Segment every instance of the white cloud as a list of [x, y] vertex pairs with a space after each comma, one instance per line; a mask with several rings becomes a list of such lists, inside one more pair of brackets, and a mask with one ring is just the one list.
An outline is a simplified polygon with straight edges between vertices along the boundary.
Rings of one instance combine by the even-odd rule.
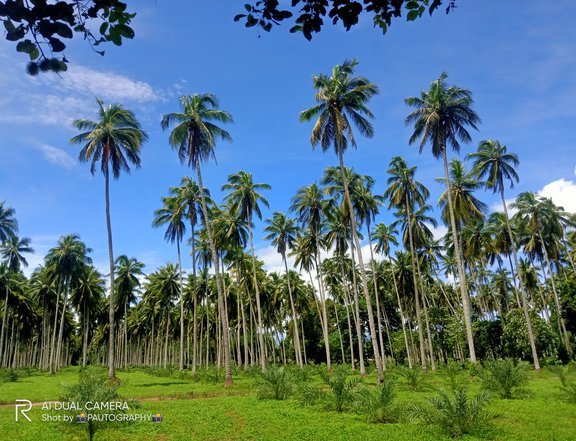
[[43, 155], [49, 162], [67, 169], [71, 169], [77, 164], [73, 157], [63, 150], [46, 144], [35, 146], [35, 148], [41, 151]]
[[[509, 199], [506, 199], [506, 205], [508, 213], [510, 217], [515, 215], [517, 213], [517, 209], [513, 208], [511, 205], [516, 200], [513, 198]], [[498, 201], [490, 205], [490, 208], [492, 212], [503, 212], [502, 202]]]
[[576, 184], [571, 180], [566, 180], [562, 178], [545, 185], [538, 193], [538, 195], [544, 197], [552, 199], [555, 205], [563, 207], [565, 211], [572, 213], [576, 213]]
[[149, 83], [132, 79], [125, 76], [110, 72], [97, 71], [89, 68], [77, 65], [71, 65], [62, 78], [55, 76], [42, 76], [41, 80], [45, 81], [50, 84], [55, 85], [62, 90], [92, 96], [98, 96], [104, 99], [112, 99], [116, 102], [131, 101], [142, 103], [155, 101], [161, 98]]
[[442, 225], [435, 227], [432, 224], [426, 223], [425, 224], [431, 231], [433, 235], [433, 239], [437, 241], [443, 239], [449, 229], [446, 226]]

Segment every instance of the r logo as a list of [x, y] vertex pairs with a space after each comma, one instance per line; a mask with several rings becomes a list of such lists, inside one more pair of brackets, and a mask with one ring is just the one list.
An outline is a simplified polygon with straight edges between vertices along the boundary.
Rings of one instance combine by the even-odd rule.
[[[15, 421], [19, 421], [19, 413], [20, 413], [30, 422], [32, 421], [31, 420], [26, 413], [32, 409], [32, 402], [28, 400], [24, 399], [18, 399], [17, 401], [16, 399], [15, 410]], [[18, 404], [18, 403], [22, 403], [23, 404]]]

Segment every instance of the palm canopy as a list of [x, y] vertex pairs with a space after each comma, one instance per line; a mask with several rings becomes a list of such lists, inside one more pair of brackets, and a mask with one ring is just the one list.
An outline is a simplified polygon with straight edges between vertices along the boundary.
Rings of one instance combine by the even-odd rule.
[[390, 255], [390, 244], [397, 246], [398, 242], [396, 236], [399, 233], [393, 225], [388, 226], [383, 223], [378, 223], [375, 227], [372, 233], [372, 238], [376, 241], [375, 250], [378, 253], [388, 256]]
[[220, 138], [232, 142], [232, 137], [228, 132], [217, 125], [217, 123], [233, 123], [233, 118], [228, 112], [218, 109], [219, 103], [215, 95], [207, 93], [185, 96], [180, 97], [181, 112], [175, 112], [164, 115], [161, 122], [161, 126], [163, 130], [175, 125], [169, 137], [169, 144], [178, 151], [179, 160], [183, 163], [187, 162], [190, 167], [195, 168], [197, 163], [205, 162], [210, 157], [215, 158], [215, 151], [216, 139]]
[[140, 279], [144, 274], [143, 271], [145, 265], [134, 257], [130, 258], [125, 255], [120, 255], [115, 262], [115, 269], [116, 275], [115, 282], [117, 286], [118, 298], [117, 303], [118, 307], [125, 305], [127, 306], [136, 301], [136, 293], [141, 284]]
[[250, 222], [252, 221], [254, 212], [259, 219], [263, 219], [259, 203], [269, 207], [269, 203], [259, 192], [259, 190], [268, 190], [272, 188], [269, 184], [261, 183], [254, 183], [252, 174], [244, 171], [240, 171], [228, 176], [228, 183], [222, 186], [222, 190], [230, 190], [230, 193], [226, 196], [225, 200], [231, 204], [232, 210], [238, 212], [240, 216]]
[[408, 143], [412, 144], [420, 138], [420, 152], [422, 152], [427, 142], [431, 143], [433, 156], [437, 158], [441, 157], [449, 143], [456, 152], [460, 151], [460, 142], [471, 142], [471, 137], [466, 127], [470, 126], [476, 130], [481, 118], [470, 108], [473, 103], [472, 94], [470, 90], [446, 84], [447, 73], [443, 72], [438, 79], [432, 82], [429, 91], [422, 91], [419, 97], [411, 97], [404, 99], [407, 105], [416, 109], [405, 118], [406, 125], [414, 124], [414, 131]]
[[510, 181], [510, 188], [513, 188], [515, 182], [519, 182], [519, 177], [514, 168], [519, 165], [519, 160], [517, 155], [507, 151], [507, 147], [496, 140], [482, 140], [478, 147], [478, 151], [467, 155], [467, 159], [473, 160], [473, 170], [480, 179], [485, 179], [486, 185], [494, 191], [492, 192], [502, 194], [504, 191], [504, 180]]
[[7, 264], [9, 269], [14, 272], [18, 272], [22, 266], [27, 267], [28, 263], [26, 259], [23, 255], [25, 253], [34, 253], [33, 249], [30, 245], [31, 240], [28, 238], [19, 238], [15, 235], [11, 235], [0, 245], [0, 254], [2, 258]]
[[[201, 199], [200, 188], [197, 182], [188, 176], [184, 176], [181, 180], [180, 187], [170, 187], [170, 194], [178, 198], [182, 204], [187, 205], [186, 216], [192, 226], [197, 226], [199, 214], [201, 211]], [[210, 193], [208, 189], [204, 188], [203, 192], [208, 204], [211, 204]]]
[[18, 230], [18, 223], [15, 217], [15, 209], [8, 207], [6, 207], [3, 201], [0, 204], [0, 242], [6, 241], [10, 236], [14, 236]]
[[266, 221], [267, 225], [264, 230], [268, 233], [265, 237], [265, 240], [270, 240], [277, 249], [280, 254], [284, 257], [287, 250], [292, 248], [298, 234], [299, 230], [295, 223], [294, 219], [288, 218], [283, 212], [274, 212], [272, 219], [267, 219]]
[[349, 144], [356, 148], [356, 143], [352, 129], [352, 124], [366, 137], [371, 138], [375, 132], [369, 120], [375, 117], [366, 106], [371, 97], [378, 93], [378, 87], [361, 76], [353, 76], [355, 67], [359, 63], [355, 60], [347, 60], [342, 64], [334, 67], [331, 76], [321, 74], [313, 77], [313, 86], [316, 90], [315, 99], [318, 104], [300, 113], [300, 121], [305, 122], [317, 117], [310, 140], [313, 147], [320, 145], [324, 152], [333, 146], [337, 155], [342, 154], [347, 148]]
[[[455, 159], [450, 162], [450, 174], [451, 182], [450, 189], [452, 193], [452, 198], [456, 223], [458, 225], [462, 225], [483, 217], [488, 208], [486, 204], [474, 196], [473, 192], [481, 188], [482, 184], [478, 182], [474, 173], [468, 173], [461, 161]], [[441, 217], [446, 224], [450, 224], [450, 216], [448, 200], [448, 189], [439, 197], [439, 205], [442, 209]], [[445, 183], [445, 177], [438, 177], [436, 181]]]
[[411, 204], [423, 205], [429, 196], [429, 191], [423, 184], [414, 179], [417, 166], [408, 167], [404, 159], [396, 155], [390, 162], [390, 167], [387, 172], [390, 176], [387, 180], [388, 185], [383, 197], [389, 199], [389, 208], [395, 207], [398, 208], [406, 205], [406, 203]]
[[70, 234], [62, 237], [58, 240], [57, 246], [51, 249], [45, 257], [46, 265], [53, 273], [59, 277], [61, 281], [68, 283], [73, 279], [78, 277], [82, 271], [84, 266], [92, 263], [91, 258], [87, 256], [92, 251], [80, 239], [79, 235], [75, 234]]
[[292, 199], [292, 203], [290, 210], [294, 212], [298, 215], [298, 221], [303, 225], [311, 229], [314, 234], [319, 234], [322, 227], [322, 221], [323, 213], [327, 204], [322, 191], [316, 183], [306, 186], [300, 188]]
[[130, 172], [130, 163], [139, 168], [141, 163], [140, 155], [141, 147], [148, 138], [147, 134], [142, 129], [133, 112], [125, 109], [120, 105], [114, 104], [105, 107], [102, 100], [97, 98], [99, 109], [99, 122], [86, 119], [78, 119], [73, 122], [73, 126], [83, 132], [70, 139], [71, 144], [84, 144], [78, 158], [82, 162], [91, 162], [90, 172], [94, 175], [99, 162], [102, 173], [107, 177], [111, 166], [112, 174], [115, 179], [119, 178], [121, 171]]
[[154, 211], [153, 227], [158, 228], [162, 226], [167, 225], [164, 237], [167, 242], [180, 244], [186, 231], [186, 227], [184, 221], [185, 211], [187, 207], [178, 197], [173, 196], [171, 197], [163, 197], [162, 199], [164, 206]]

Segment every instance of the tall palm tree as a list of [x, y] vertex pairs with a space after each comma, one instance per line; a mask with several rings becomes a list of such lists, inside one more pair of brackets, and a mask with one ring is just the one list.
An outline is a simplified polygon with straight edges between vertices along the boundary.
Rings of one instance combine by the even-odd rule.
[[91, 310], [98, 305], [105, 295], [105, 282], [100, 273], [92, 265], [83, 265], [81, 270], [78, 275], [77, 282], [70, 294], [70, 299], [78, 312], [84, 326], [82, 332], [82, 367], [87, 367], [87, 357], [90, 326], [89, 327]]
[[163, 129], [175, 126], [170, 134], [169, 141], [170, 145], [177, 150], [180, 161], [195, 169], [197, 173], [199, 190], [205, 227], [210, 245], [213, 264], [215, 272], [218, 297], [218, 306], [222, 319], [224, 351], [224, 361], [226, 374], [225, 383], [230, 386], [233, 382], [232, 377], [229, 332], [227, 312], [224, 306], [224, 294], [217, 253], [213, 236], [202, 179], [201, 164], [210, 158], [215, 158], [215, 147], [217, 138], [229, 141], [233, 140], [229, 133], [216, 124], [221, 123], [230, 123], [234, 120], [228, 112], [218, 109], [218, 100], [214, 94], [196, 94], [191, 96], [181, 96], [180, 101], [182, 111], [166, 114], [162, 119], [161, 125]]
[[298, 324], [290, 280], [286, 256], [286, 251], [292, 248], [298, 234], [299, 230], [295, 223], [294, 219], [288, 218], [283, 212], [275, 212], [272, 219], [266, 219], [267, 226], [264, 230], [270, 234], [265, 236], [265, 240], [271, 240], [272, 244], [275, 245], [282, 258], [284, 264], [287, 284], [294, 331], [294, 337], [296, 360], [299, 366], [303, 367]]
[[15, 210], [9, 207], [5, 207], [5, 202], [1, 201], [0, 204], [0, 243], [6, 241], [10, 236], [14, 236], [18, 231], [18, 223], [15, 217]]
[[269, 207], [268, 201], [260, 194], [259, 190], [268, 190], [272, 187], [269, 184], [253, 182], [252, 174], [244, 171], [240, 171], [236, 173], [228, 176], [228, 183], [222, 186], [222, 190], [229, 190], [230, 192], [225, 198], [231, 205], [232, 210], [238, 213], [247, 223], [250, 245], [257, 311], [258, 325], [257, 332], [260, 344], [261, 352], [260, 362], [262, 371], [266, 371], [266, 365], [264, 345], [264, 335], [262, 319], [262, 311], [260, 303], [260, 290], [256, 273], [256, 258], [254, 249], [252, 227], [252, 221], [254, 213], [259, 219], [263, 219], [259, 204]]
[[[307, 271], [311, 278], [311, 270], [315, 267], [318, 284], [318, 289], [320, 297], [320, 306], [319, 315], [322, 328], [325, 348], [327, 369], [331, 369], [331, 357], [328, 326], [328, 317], [326, 307], [326, 301], [324, 293], [324, 287], [322, 271], [320, 263], [320, 251], [322, 247], [323, 217], [329, 203], [324, 199], [324, 195], [318, 184], [314, 183], [308, 186], [301, 187], [293, 198], [290, 210], [294, 212], [298, 215], [298, 220], [305, 229], [297, 240], [293, 254], [296, 258], [295, 265]], [[311, 280], [312, 287], [314, 285]]]
[[[345, 174], [343, 155], [348, 146], [356, 147], [356, 142], [352, 128], [352, 123], [365, 137], [372, 138], [374, 131], [369, 119], [374, 116], [365, 104], [378, 92], [378, 87], [362, 76], [353, 77], [354, 69], [359, 62], [346, 60], [342, 65], [338, 65], [333, 68], [331, 76], [321, 74], [313, 77], [313, 86], [317, 91], [315, 97], [318, 104], [300, 113], [300, 121], [309, 121], [317, 117], [310, 140], [314, 149], [319, 144], [324, 152], [333, 147], [338, 158], [344, 187], [345, 197], [349, 210], [351, 228], [359, 262], [362, 282], [368, 315], [371, 338], [373, 342], [377, 342], [377, 335], [361, 248], [356, 229], [356, 221], [348, 184]], [[378, 344], [373, 344], [374, 356], [379, 382], [383, 381], [383, 369]]]
[[[504, 213], [507, 232], [510, 239], [510, 243], [516, 271], [519, 271], [519, 264], [516, 241], [512, 231], [505, 196], [505, 180], [509, 182], [510, 188], [513, 188], [515, 182], [519, 182], [519, 177], [515, 169], [519, 164], [519, 160], [517, 155], [507, 151], [507, 147], [496, 140], [482, 140], [478, 147], [478, 151], [467, 155], [467, 159], [472, 159], [473, 163], [474, 171], [480, 179], [486, 179], [486, 186], [492, 189], [494, 193], [500, 193]], [[539, 370], [540, 366], [528, 306], [527, 295], [522, 276], [518, 277], [522, 302], [522, 306], [526, 322], [527, 330], [531, 348], [533, 361], [535, 370]]]
[[[46, 266], [49, 267], [58, 278], [59, 284], [59, 292], [63, 292], [62, 312], [60, 316], [60, 324], [58, 334], [57, 346], [56, 343], [56, 329], [58, 313], [56, 310], [52, 339], [51, 364], [50, 368], [52, 373], [56, 372], [59, 366], [66, 310], [68, 298], [71, 292], [75, 288], [79, 277], [84, 270], [84, 266], [91, 264], [92, 262], [88, 255], [91, 251], [80, 238], [77, 234], [70, 234], [60, 238], [56, 246], [49, 251], [45, 258]], [[58, 307], [59, 302], [55, 303]]]
[[[13, 217], [14, 209], [4, 209], [3, 204], [0, 204], [0, 238], [3, 238], [0, 247], [0, 254], [6, 265], [9, 272], [13, 274], [19, 273], [21, 266], [28, 267], [28, 262], [22, 253], [33, 253], [34, 251], [30, 246], [30, 238], [18, 238], [15, 234], [16, 221]], [[2, 326], [0, 333], [0, 362], [2, 362], [2, 355], [8, 310], [9, 294], [10, 293], [9, 284], [6, 284], [5, 297]]]
[[417, 259], [414, 234], [413, 233], [413, 211], [416, 205], [423, 206], [429, 195], [428, 189], [421, 183], [415, 179], [416, 166], [408, 167], [404, 159], [399, 156], [392, 158], [388, 172], [390, 176], [387, 180], [388, 186], [383, 196], [389, 200], [389, 208], [395, 207], [398, 208], [398, 216], [404, 216], [405, 220], [404, 241], [410, 251], [412, 275], [413, 280], [412, 284], [414, 291], [417, 324], [419, 340], [421, 365], [423, 369], [426, 369], [426, 362], [423, 329], [421, 320], [420, 299], [419, 287], [417, 273]]
[[[202, 212], [202, 204], [199, 185], [191, 178], [185, 175], [181, 180], [180, 187], [171, 187], [170, 191], [172, 195], [177, 197], [187, 206], [186, 217], [190, 223], [191, 233], [190, 241], [192, 262], [192, 275], [191, 280], [192, 284], [191, 289], [195, 293], [195, 285], [197, 277], [197, 269], [195, 248], [196, 238], [196, 227], [198, 223], [200, 213]], [[193, 343], [192, 366], [192, 374], [196, 374], [198, 346], [197, 305], [198, 296], [194, 295], [193, 298]], [[208, 189], [203, 189], [204, 195], [210, 205], [212, 203]]]
[[524, 251], [532, 258], [538, 255], [545, 260], [549, 273], [560, 332], [564, 338], [564, 345], [571, 354], [572, 350], [569, 337], [561, 311], [558, 293], [555, 282], [549, 255], [548, 248], [550, 244], [547, 244], [544, 238], [547, 232], [550, 232], [556, 228], [555, 209], [554, 205], [544, 199], [537, 197], [533, 192], [523, 192], [518, 195], [511, 207], [518, 210], [514, 217], [522, 224], [528, 234], [524, 247]]
[[187, 207], [186, 202], [177, 197], [163, 197], [162, 199], [164, 206], [154, 211], [154, 219], [152, 225], [156, 228], [167, 225], [166, 231], [164, 237], [165, 240], [171, 243], [176, 243], [177, 249], [179, 272], [180, 302], [180, 350], [179, 369], [182, 371], [184, 367], [184, 294], [180, 244], [186, 231], [186, 226], [184, 222], [184, 218]]
[[143, 270], [145, 265], [134, 257], [130, 258], [124, 254], [116, 258], [115, 267], [116, 276], [115, 276], [117, 299], [117, 310], [123, 312], [124, 322], [124, 367], [127, 367], [128, 347], [128, 333], [127, 329], [128, 315], [128, 309], [131, 303], [135, 303], [137, 299], [136, 294], [141, 284], [139, 278], [144, 275]]
[[79, 157], [80, 162], [91, 162], [90, 172], [95, 175], [99, 163], [100, 170], [104, 176], [105, 182], [106, 222], [107, 227], [110, 276], [109, 287], [109, 324], [108, 375], [110, 379], [115, 379], [114, 352], [114, 312], [115, 308], [114, 293], [114, 263], [112, 230], [110, 216], [109, 180], [111, 171], [113, 179], [118, 179], [122, 171], [130, 174], [130, 164], [139, 169], [141, 163], [140, 152], [143, 144], [147, 141], [148, 137], [141, 127], [132, 111], [125, 109], [120, 105], [115, 104], [105, 107], [103, 101], [97, 97], [99, 120], [78, 119], [73, 122], [73, 126], [82, 132], [69, 140], [73, 144], [83, 144]]
[[449, 173], [447, 150], [449, 145], [458, 153], [460, 149], [460, 142], [468, 143], [472, 140], [467, 127], [477, 128], [481, 118], [471, 109], [473, 103], [471, 91], [453, 85], [449, 87], [446, 83], [447, 73], [442, 73], [440, 77], [432, 83], [429, 90], [421, 92], [420, 97], [408, 97], [405, 101], [408, 106], [416, 108], [406, 117], [405, 124], [414, 124], [414, 131], [409, 140], [410, 144], [420, 140], [420, 154], [428, 141], [432, 147], [432, 153], [435, 158], [442, 158], [444, 166], [445, 183], [447, 188], [450, 219], [459, 275], [459, 281], [470, 360], [475, 364], [476, 358], [472, 329], [471, 307], [464, 264], [457, 235], [457, 227]]

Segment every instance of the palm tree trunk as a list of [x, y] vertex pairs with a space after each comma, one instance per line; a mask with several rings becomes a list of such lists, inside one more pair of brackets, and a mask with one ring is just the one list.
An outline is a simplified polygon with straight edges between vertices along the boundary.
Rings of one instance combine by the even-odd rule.
[[318, 251], [317, 249], [314, 256], [316, 265], [319, 288], [320, 299], [322, 315], [323, 333], [325, 345], [326, 361], [328, 370], [331, 370], [331, 358], [329, 340], [328, 324], [328, 320], [326, 306], [326, 299], [324, 291], [324, 285], [319, 260]]
[[[105, 203], [108, 243], [109, 265], [110, 269], [109, 304], [109, 337], [108, 360], [108, 377], [111, 381], [116, 378], [115, 374], [114, 355], [114, 311], [115, 307], [114, 288], [114, 268], [113, 245], [112, 233], [110, 215], [109, 181], [109, 176], [108, 163], [104, 174], [105, 178]], [[107, 144], [107, 150], [109, 150], [109, 146]]]
[[344, 301], [346, 313], [348, 330], [351, 361], [352, 370], [355, 370], [354, 349], [352, 334], [352, 330], [350, 318], [350, 314], [349, 310], [350, 302], [349, 290], [348, 285], [346, 281], [343, 264], [341, 266], [340, 264], [341, 274], [344, 290]]
[[297, 363], [302, 369], [303, 365], [300, 344], [299, 332], [297, 320], [296, 311], [293, 298], [291, 285], [285, 252], [281, 254], [284, 262], [288, 288], [289, 298], [291, 308], [293, 325], [294, 329], [294, 338], [296, 357]]
[[[522, 308], [524, 313], [533, 360], [535, 370], [539, 371], [540, 367], [531, 320], [529, 314], [527, 298], [524, 283], [520, 274], [518, 274], [518, 278], [520, 289], [522, 304]], [[504, 191], [502, 189], [501, 195], [505, 218], [507, 232], [509, 236], [511, 245], [514, 262], [517, 271], [519, 272], [520, 267], [518, 262], [516, 245], [510, 224], [508, 212], [505, 199]]]
[[213, 236], [212, 229], [208, 213], [202, 180], [199, 158], [197, 158], [195, 166], [197, 171], [199, 190], [201, 198], [201, 202], [205, 226], [209, 240], [214, 268], [215, 272], [218, 295], [218, 305], [222, 319], [223, 336], [224, 346], [225, 386], [233, 384], [231, 365], [231, 359], [229, 343], [229, 333], [227, 313], [224, 309], [224, 297], [217, 253]]
[[7, 286], [5, 287], [6, 293], [4, 307], [3, 315], [2, 326], [0, 333], [0, 365], [2, 365], [3, 359], [3, 347], [5, 331], [5, 327], [7, 319], [8, 309], [9, 289]]
[[179, 271], [180, 305], [180, 343], [179, 366], [179, 370], [182, 371], [184, 370], [184, 298], [183, 283], [182, 266], [181, 259], [180, 242], [181, 241], [177, 240], [177, 247], [178, 261]]
[[[351, 267], [352, 279], [352, 283], [354, 295], [354, 303], [355, 323], [359, 356], [359, 372], [361, 376], [366, 376], [365, 364], [363, 350], [363, 335], [360, 322], [359, 302], [358, 287], [356, 275], [356, 266], [354, 256], [354, 247], [352, 242], [350, 245], [352, 268]], [[376, 340], [373, 340], [373, 343], [376, 343]]]
[[392, 268], [392, 272], [393, 284], [398, 304], [402, 326], [403, 334], [407, 355], [409, 368], [412, 369], [412, 358], [410, 348], [408, 341], [406, 330], [406, 322], [402, 307], [398, 286], [394, 272]]
[[258, 285], [256, 269], [256, 260], [253, 242], [253, 238], [251, 226], [251, 218], [249, 218], [247, 223], [248, 227], [249, 236], [252, 262], [253, 276], [255, 291], [257, 314], [258, 323], [257, 324], [257, 333], [261, 349], [262, 347], [262, 353], [260, 359], [260, 361], [262, 372], [266, 372], [266, 361], [264, 345], [264, 330], [262, 324], [262, 313], [261, 308], [259, 287]]
[[350, 222], [351, 228], [356, 249], [361, 273], [361, 277], [368, 315], [369, 325], [378, 379], [379, 384], [383, 382], [384, 378], [382, 362], [377, 342], [377, 337], [373, 312], [370, 295], [368, 288], [366, 273], [363, 260], [361, 248], [356, 228], [356, 221], [345, 172], [342, 152], [342, 148], [338, 148], [338, 152], [341, 176], [343, 183], [345, 195], [349, 210]]
[[85, 304], [84, 309], [84, 318], [85, 324], [84, 328], [83, 345], [83, 360], [82, 365], [84, 369], [87, 365], [87, 347], [88, 335], [89, 325], [88, 327], [89, 319], [89, 312], [87, 304]]
[[414, 292], [416, 315], [418, 330], [420, 356], [421, 366], [423, 370], [427, 370], [425, 351], [425, 345], [423, 333], [423, 328], [421, 318], [421, 312], [419, 288], [417, 272], [417, 258], [413, 241], [411, 211], [410, 204], [407, 193], [405, 199], [405, 204], [407, 220], [407, 225], [409, 237], [411, 259], [412, 265], [413, 284]]
[[[369, 244], [370, 253], [371, 261], [371, 266], [373, 277], [373, 281], [375, 298], [377, 314], [377, 318], [378, 326], [377, 330], [378, 334], [378, 342], [380, 346], [380, 351], [382, 358], [383, 365], [385, 366], [386, 362], [385, 349], [382, 334], [382, 321], [380, 309], [380, 305], [378, 291], [378, 285], [376, 279], [376, 273], [371, 234], [370, 227], [370, 223], [368, 219], [367, 224], [367, 232]], [[386, 328], [387, 326], [387, 320], [386, 322]]]
[[442, 152], [444, 169], [448, 200], [451, 226], [459, 276], [459, 282], [462, 301], [464, 319], [465, 323], [467, 342], [469, 350], [470, 361], [476, 364], [476, 357], [472, 329], [471, 306], [467, 286], [467, 280], [462, 259], [461, 248], [459, 243], [451, 190], [451, 184], [448, 165], [446, 146], [442, 146]]
[[561, 308], [559, 303], [559, 299], [554, 279], [554, 275], [548, 254], [546, 247], [541, 234], [538, 232], [538, 237], [541, 243], [548, 270], [549, 275], [553, 293], [554, 301], [558, 319], [566, 348], [569, 354], [572, 354], [572, 350], [569, 338], [561, 312]]
[[198, 342], [197, 309], [198, 305], [197, 305], [196, 282], [196, 257], [194, 249], [195, 247], [195, 229], [194, 222], [191, 221], [191, 234], [192, 258], [193, 274], [192, 285], [193, 307], [193, 343], [192, 366], [192, 375], [196, 375], [197, 363]]

